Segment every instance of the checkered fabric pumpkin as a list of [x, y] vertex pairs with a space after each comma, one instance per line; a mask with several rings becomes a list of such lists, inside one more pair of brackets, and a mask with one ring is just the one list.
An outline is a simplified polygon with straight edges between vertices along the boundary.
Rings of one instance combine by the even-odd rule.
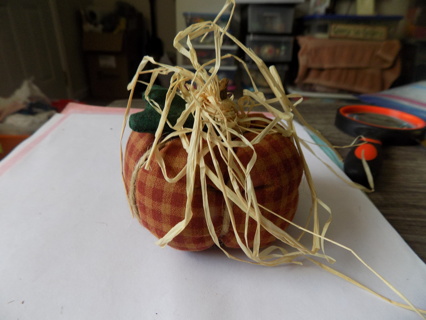
[[[263, 206], [287, 219], [292, 220], [297, 208], [298, 198], [298, 188], [303, 172], [303, 165], [299, 154], [292, 140], [277, 133], [267, 134], [260, 142], [254, 144], [257, 160], [251, 172], [253, 182], [258, 203]], [[158, 238], [162, 238], [168, 231], [184, 218], [186, 203], [186, 176], [175, 183], [167, 182], [154, 156], [150, 169], [141, 168], [136, 172], [137, 176], [135, 190], [135, 196], [139, 222]], [[214, 243], [206, 224], [199, 175], [197, 171], [192, 208], [193, 216], [188, 226], [167, 245], [180, 250], [199, 251], [212, 247]], [[239, 248], [232, 226], [225, 228], [224, 219], [226, 219], [225, 201], [222, 192], [215, 187], [211, 181], [207, 181], [208, 187], [208, 201], [215, 231], [221, 243], [225, 246], [231, 248]], [[125, 152], [124, 177], [128, 193], [132, 174], [138, 161], [154, 142], [154, 135], [150, 133], [131, 132]], [[185, 166], [187, 159], [187, 153], [182, 146], [180, 139], [177, 138], [167, 142], [159, 151], [162, 155], [165, 162], [168, 176], [173, 178]], [[235, 218], [236, 229], [240, 237], [244, 239], [247, 218], [247, 214], [234, 204], [233, 211]], [[243, 165], [247, 165], [253, 154], [253, 150], [248, 147], [234, 149], [236, 155]], [[262, 214], [280, 228], [285, 229], [288, 223], [273, 214], [262, 209]], [[256, 227], [256, 223], [252, 218], [248, 218], [248, 245], [252, 248]], [[275, 241], [275, 237], [261, 227], [261, 247], [265, 246]], [[229, 179], [226, 163], [219, 163], [225, 180]], [[250, 141], [255, 138], [256, 134], [247, 132], [243, 135]], [[212, 160], [207, 156], [205, 160], [208, 167], [213, 168]]]

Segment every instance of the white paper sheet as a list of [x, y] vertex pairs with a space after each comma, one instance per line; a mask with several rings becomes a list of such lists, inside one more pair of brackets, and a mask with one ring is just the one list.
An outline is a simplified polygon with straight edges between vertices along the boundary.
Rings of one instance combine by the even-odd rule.
[[[119, 153], [119, 138], [123, 116], [113, 112], [102, 114], [70, 113], [57, 116], [0, 164], [0, 319], [278, 319], [418, 319], [419, 315], [394, 306], [306, 261], [303, 266], [288, 265], [272, 268], [256, 266], [230, 260], [216, 248], [195, 254], [156, 246], [154, 237], [131, 217], [120, 176]], [[334, 219], [327, 237], [352, 248], [370, 265], [420, 308], [426, 309], [426, 266], [411, 250], [364, 194], [346, 185], [314, 157], [305, 153], [321, 199], [332, 208]], [[346, 251], [328, 243], [325, 252], [337, 260], [334, 267], [391, 299], [402, 301]], [[302, 221], [309, 207], [307, 187], [303, 183], [297, 221]], [[299, 126], [299, 134], [308, 137]], [[324, 160], [335, 167], [324, 155]]]

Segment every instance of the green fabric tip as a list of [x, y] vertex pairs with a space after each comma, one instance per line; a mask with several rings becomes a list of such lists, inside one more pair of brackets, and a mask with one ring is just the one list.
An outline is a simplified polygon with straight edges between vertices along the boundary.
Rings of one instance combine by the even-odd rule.
[[[146, 107], [143, 111], [131, 115], [129, 121], [129, 125], [132, 130], [137, 132], [154, 133], [156, 132], [161, 116], [144, 97], [146, 103]], [[185, 109], [186, 101], [176, 94], [172, 101], [169, 113], [167, 119], [173, 125], [175, 125], [179, 117]], [[154, 85], [149, 94], [149, 98], [157, 102], [161, 109], [164, 110], [166, 96], [168, 89], [165, 88], [158, 85]], [[192, 128], [194, 120], [191, 114], [186, 121], [183, 127]], [[168, 133], [174, 131], [166, 122], [163, 132]]]

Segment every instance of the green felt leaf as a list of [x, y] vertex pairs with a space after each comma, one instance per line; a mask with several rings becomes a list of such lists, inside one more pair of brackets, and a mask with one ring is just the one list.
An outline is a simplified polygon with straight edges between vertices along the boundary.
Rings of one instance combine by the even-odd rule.
[[[131, 115], [129, 121], [129, 126], [134, 131], [139, 132], [156, 133], [161, 116], [145, 98], [146, 107], [143, 111]], [[170, 109], [167, 118], [172, 125], [175, 125], [179, 117], [185, 109], [186, 101], [176, 94], [172, 101]], [[167, 91], [167, 89], [158, 85], [154, 85], [149, 94], [149, 99], [156, 101], [163, 111], [165, 103]], [[191, 114], [186, 121], [183, 127], [192, 128], [194, 120]], [[166, 123], [163, 133], [169, 133], [174, 130]]]

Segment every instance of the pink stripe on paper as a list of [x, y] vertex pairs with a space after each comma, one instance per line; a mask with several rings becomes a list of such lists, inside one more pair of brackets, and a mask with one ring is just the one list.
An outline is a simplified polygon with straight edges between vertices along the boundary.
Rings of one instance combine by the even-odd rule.
[[423, 103], [417, 100], [412, 99], [403, 97], [390, 94], [377, 94], [377, 96], [380, 96], [393, 99], [394, 100], [399, 100], [405, 102], [409, 104], [413, 104], [421, 106], [426, 107], [426, 103]]
[[36, 136], [35, 138], [29, 137], [26, 141], [21, 149], [8, 155], [7, 157], [3, 159], [0, 168], [0, 176], [10, 169], [14, 165], [19, 161], [26, 155], [36, 146], [47, 136], [66, 120], [67, 116], [61, 116], [55, 123], [42, 133]]
[[[126, 108], [114, 107], [95, 106], [82, 104], [78, 103], [69, 103], [66, 107], [62, 112], [62, 114], [76, 114], [74, 113], [83, 114], [122, 114], [124, 115]], [[141, 109], [133, 108], [130, 111], [130, 113], [133, 113], [141, 111]]]

